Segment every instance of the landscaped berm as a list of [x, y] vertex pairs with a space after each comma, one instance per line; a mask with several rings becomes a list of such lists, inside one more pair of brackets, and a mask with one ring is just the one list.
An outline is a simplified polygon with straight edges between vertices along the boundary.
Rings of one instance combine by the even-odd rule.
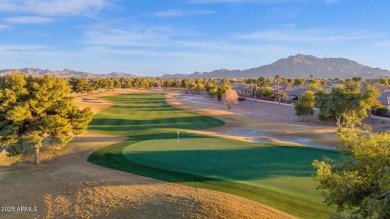
[[325, 205], [320, 192], [316, 190], [317, 184], [312, 178], [315, 172], [311, 164], [314, 159], [321, 160], [326, 157], [334, 159], [340, 159], [339, 155], [332, 151], [284, 145], [277, 145], [273, 143], [251, 143], [222, 138], [189, 134], [188, 130], [204, 129], [220, 126], [225, 122], [213, 118], [177, 109], [167, 104], [163, 94], [159, 93], [136, 93], [105, 97], [104, 99], [111, 101], [114, 105], [96, 114], [89, 127], [90, 131], [102, 134], [127, 137], [127, 140], [98, 150], [89, 156], [88, 161], [97, 165], [152, 178], [184, 185], [223, 192], [246, 198], [300, 218], [326, 218], [335, 210]]

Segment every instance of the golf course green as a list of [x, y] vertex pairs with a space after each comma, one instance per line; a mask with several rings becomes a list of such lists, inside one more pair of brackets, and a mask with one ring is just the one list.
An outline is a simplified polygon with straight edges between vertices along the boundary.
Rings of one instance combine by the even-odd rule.
[[[104, 98], [113, 102], [113, 106], [96, 114], [89, 126], [89, 130], [104, 134], [129, 137], [126, 141], [106, 147], [95, 152], [89, 157], [88, 161], [95, 164], [106, 167], [179, 184], [219, 191], [243, 197], [266, 205], [300, 218], [326, 218], [335, 211], [323, 203], [323, 198], [316, 188], [318, 184], [312, 179], [315, 171], [311, 165], [312, 161], [316, 159], [321, 160], [327, 157], [334, 159], [341, 159], [339, 154], [331, 151], [293, 146], [285, 146], [268, 143], [250, 143], [214, 137], [195, 135], [185, 132], [189, 130], [209, 128], [224, 125], [222, 121], [209, 117], [176, 109], [167, 104], [163, 94], [139, 93], [121, 95]], [[181, 139], [176, 138], [179, 130]]]

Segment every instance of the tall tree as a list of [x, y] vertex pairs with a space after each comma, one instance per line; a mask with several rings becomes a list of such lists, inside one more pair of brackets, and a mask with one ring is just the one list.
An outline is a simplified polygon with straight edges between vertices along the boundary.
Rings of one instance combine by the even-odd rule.
[[318, 91], [316, 94], [316, 102], [317, 106], [320, 110], [319, 119], [323, 121], [328, 120], [335, 120], [338, 127], [346, 126], [351, 127], [357, 125], [361, 125], [363, 119], [367, 117], [367, 112], [372, 106], [376, 105], [379, 92], [374, 87], [368, 86], [365, 91], [361, 91], [360, 83], [355, 83], [351, 82], [341, 86], [333, 88], [329, 94], [324, 91]]
[[198, 96], [200, 93], [200, 92], [205, 90], [205, 87], [203, 83], [199, 82], [197, 83], [196, 84], [196, 89]]
[[273, 88], [272, 90], [272, 88], [267, 86], [268, 87], [259, 88], [256, 93], [258, 95], [256, 96], [270, 98], [274, 97], [275, 92]]
[[72, 139], [74, 134], [79, 134], [85, 130], [92, 117], [92, 112], [90, 108], [80, 110], [73, 102], [73, 97], [68, 96], [71, 91], [64, 80], [52, 76], [34, 77], [27, 77], [19, 73], [14, 73], [4, 76], [4, 82], [0, 86], [0, 145], [8, 147], [6, 149], [10, 155], [15, 155], [34, 151], [35, 159], [35, 163], [39, 165], [39, 153], [41, 147], [48, 148], [52, 146], [62, 146]]
[[274, 79], [274, 80], [277, 84], [277, 99], [279, 102], [280, 104], [280, 100], [279, 91], [280, 83], [282, 80], [282, 79], [281, 75], [276, 75]]
[[106, 89], [107, 91], [111, 89], [113, 89], [114, 85], [114, 83], [111, 79], [107, 78], [103, 78], [101, 79], [97, 79], [95, 85], [95, 89], [97, 90]]
[[379, 78], [378, 81], [381, 85], [385, 85], [385, 86], [389, 85], [389, 81], [390, 79], [383, 78]]
[[196, 83], [194, 84], [203, 83], [204, 79], [200, 78], [196, 78], [194, 82]]
[[219, 102], [220, 101], [222, 100], [223, 93], [224, 95], [226, 91], [232, 88], [227, 84], [225, 84], [218, 86], [217, 98]]
[[230, 86], [231, 84], [231, 80], [230, 82], [229, 78], [225, 78], [221, 79], [221, 82], [225, 85], [226, 85]]
[[300, 116], [302, 121], [307, 117], [313, 115], [314, 115], [315, 94], [313, 91], [308, 90], [300, 97], [298, 102], [296, 102], [294, 107], [295, 111], [295, 115]]
[[212, 98], [210, 99], [214, 100], [214, 98], [217, 94], [218, 96], [218, 87], [214, 86], [216, 87], [211, 88], [208, 93], [208, 95]]
[[299, 77], [295, 79], [294, 80], [294, 85], [295, 85], [299, 86], [304, 85], [305, 81], [305, 79], [300, 77]]
[[354, 77], [353, 76], [352, 81], [357, 82], [361, 82], [362, 81], [362, 77]]
[[279, 87], [281, 80], [282, 82], [282, 78], [281, 75], [277, 74], [279, 75], [276, 75], [274, 80], [277, 84], [277, 88], [279, 91]]
[[274, 78], [270, 77], [269, 76], [266, 80], [268, 84], [270, 84], [274, 82]]
[[197, 87], [195, 83], [193, 82], [189, 82], [188, 87], [189, 90], [192, 96], [194, 95], [196, 91], [196, 87]]
[[215, 84], [210, 82], [211, 83], [207, 83], [205, 87], [206, 92], [208, 93], [211, 88], [212, 90], [212, 88], [217, 86]]
[[222, 102], [229, 108], [227, 109], [231, 109], [231, 105], [234, 104], [238, 104], [238, 95], [236, 91], [232, 89], [228, 89], [222, 96]]
[[346, 153], [345, 162], [325, 161], [320, 162], [316, 160], [312, 163], [317, 170], [317, 174], [315, 179], [320, 183], [319, 189], [325, 192], [325, 202], [330, 205], [336, 205], [338, 212], [349, 211], [351, 218], [390, 218], [390, 132], [366, 135], [354, 130], [343, 131], [338, 135], [341, 142], [341, 150]]
[[207, 94], [211, 97], [212, 101], [214, 98], [216, 94], [217, 96], [218, 91], [218, 87], [213, 83], [208, 83], [206, 86], [206, 90]]
[[132, 80], [127, 78], [125, 78], [122, 83], [123, 84], [123, 88], [129, 88], [133, 87]]
[[281, 92], [277, 95], [279, 95], [279, 105], [283, 99], [284, 100], [288, 97], [288, 93], [284, 92]]
[[164, 79], [163, 86], [167, 89], [172, 86], [173, 82], [171, 79], [166, 79], [165, 81]]
[[108, 78], [106, 79], [107, 81], [108, 86], [107, 90], [109, 90], [113, 91], [115, 87], [115, 84], [113, 79], [112, 78]]
[[257, 85], [261, 88], [263, 88], [268, 87], [268, 83], [267, 80], [262, 77], [260, 77], [257, 82]]
[[84, 78], [79, 78], [73, 77], [71, 78], [70, 78], [68, 82], [71, 86], [72, 91], [76, 93], [80, 93], [82, 95], [85, 93], [89, 93], [93, 91], [94, 89], [92, 85], [90, 83], [88, 79]]
[[181, 87], [184, 88], [189, 88], [189, 81], [187, 79], [183, 79], [181, 82]]
[[122, 87], [122, 85], [120, 81], [116, 79], [114, 81], [113, 79], [114, 85], [112, 86], [116, 89], [118, 89]]

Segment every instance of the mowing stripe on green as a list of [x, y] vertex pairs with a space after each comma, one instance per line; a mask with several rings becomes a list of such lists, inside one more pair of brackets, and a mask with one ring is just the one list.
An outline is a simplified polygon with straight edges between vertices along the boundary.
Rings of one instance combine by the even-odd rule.
[[[317, 184], [313, 179], [314, 170], [311, 165], [313, 160], [328, 157], [335, 159], [341, 159], [338, 153], [325, 150], [270, 144], [257, 144], [225, 139], [194, 135], [185, 132], [189, 130], [209, 128], [224, 125], [222, 121], [213, 118], [176, 109], [166, 104], [163, 94], [129, 94], [105, 98], [116, 104], [98, 113], [90, 124], [89, 129], [96, 132], [113, 135], [128, 136], [129, 140], [101, 149], [92, 154], [88, 160], [95, 164], [136, 174], [176, 183], [202, 188], [211, 189], [244, 197], [272, 207], [301, 218], [326, 218], [335, 210], [322, 203], [323, 198], [315, 188]], [[179, 143], [177, 139], [177, 131], [181, 131]]]

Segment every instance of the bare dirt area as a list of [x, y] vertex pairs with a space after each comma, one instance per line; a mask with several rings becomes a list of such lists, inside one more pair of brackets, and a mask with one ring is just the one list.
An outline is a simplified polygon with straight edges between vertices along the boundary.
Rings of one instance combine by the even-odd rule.
[[[225, 121], [226, 125], [204, 131], [196, 131], [195, 133], [221, 136], [248, 141], [256, 142], [278, 142], [293, 143], [296, 145], [308, 145], [314, 147], [329, 149], [334, 149], [339, 143], [336, 136], [337, 128], [328, 124], [323, 124], [318, 121], [315, 116], [308, 118], [303, 122], [294, 114], [294, 108], [290, 106], [258, 102], [248, 100], [240, 102], [230, 110], [224, 105], [215, 99], [213, 100], [205, 95], [198, 95], [192, 96], [179, 91], [166, 94], [167, 100], [174, 107], [214, 117]], [[244, 131], [241, 135], [231, 133]], [[291, 137], [289, 141], [287, 137]], [[251, 132], [257, 132], [257, 134]]]
[[[273, 209], [245, 199], [231, 195], [169, 183], [96, 166], [87, 162], [87, 158], [93, 151], [111, 144], [125, 140], [123, 137], [106, 136], [87, 132], [77, 137], [63, 150], [42, 156], [42, 164], [38, 166], [33, 165], [32, 162], [22, 162], [8, 166], [12, 161], [5, 159], [0, 161], [0, 201], [1, 207], [14, 207], [14, 212], [0, 212], [0, 218], [136, 218], [292, 218], [287, 215]], [[119, 92], [93, 94], [82, 97], [76, 97], [76, 103], [83, 107], [91, 106], [95, 113], [110, 106], [109, 102], [99, 99], [100, 96], [115, 95]], [[22, 212], [17, 210], [21, 207], [37, 208], [37, 212]]]

